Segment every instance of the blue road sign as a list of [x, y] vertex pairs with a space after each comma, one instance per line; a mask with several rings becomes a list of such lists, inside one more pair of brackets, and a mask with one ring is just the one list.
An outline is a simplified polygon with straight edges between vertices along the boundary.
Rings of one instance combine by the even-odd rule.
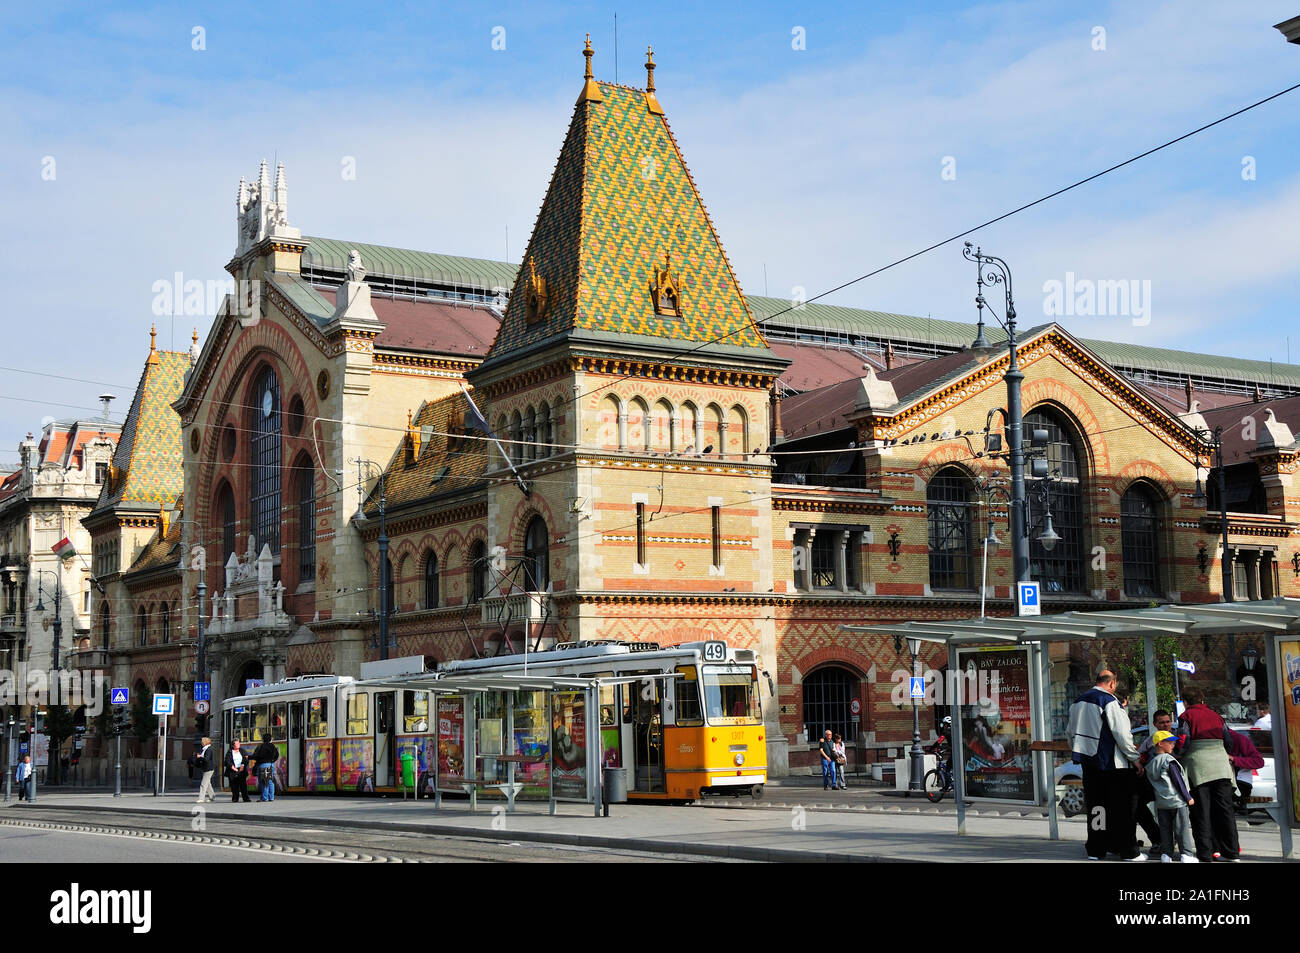
[[1182, 661], [1175, 659], [1174, 663], [1175, 668], [1193, 675], [1196, 673], [1196, 667], [1194, 661]]
[[157, 694], [153, 696], [153, 708], [152, 713], [155, 715], [171, 715], [174, 711], [175, 696], [172, 694]]
[[910, 699], [924, 699], [925, 693], [925, 678], [921, 676], [912, 676], [909, 678], [910, 688]]
[[210, 701], [210, 682], [204, 681], [200, 682], [195, 682], [194, 691], [194, 701]]
[[114, 687], [111, 692], [111, 704], [116, 705], [124, 705], [129, 704], [129, 689], [125, 687]]
[[1024, 616], [1041, 614], [1040, 595], [1040, 589], [1038, 581], [1019, 581], [1017, 585], [1017, 615]]

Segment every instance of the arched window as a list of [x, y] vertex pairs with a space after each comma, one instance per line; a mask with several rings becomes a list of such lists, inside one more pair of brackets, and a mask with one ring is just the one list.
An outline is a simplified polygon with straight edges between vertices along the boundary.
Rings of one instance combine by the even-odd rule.
[[1162, 593], [1160, 581], [1157, 524], [1159, 504], [1151, 489], [1141, 484], [1132, 484], [1124, 494], [1121, 501], [1121, 531], [1125, 593], [1130, 596], [1156, 596]]
[[1050, 473], [1059, 476], [1051, 481], [1048, 499], [1054, 531], [1060, 538], [1051, 550], [1046, 550], [1038, 540], [1046, 528], [1046, 516], [1038, 486], [1042, 481], [1026, 477], [1030, 517], [1028, 531], [1030, 542], [1030, 577], [1039, 581], [1044, 592], [1084, 592], [1085, 515], [1082, 499], [1080, 460], [1072, 429], [1060, 415], [1050, 410], [1037, 410], [1024, 416], [1025, 444], [1035, 428], [1048, 431], [1047, 459]]
[[534, 516], [528, 525], [525, 536], [524, 562], [525, 590], [531, 592], [545, 592], [549, 579], [549, 532], [543, 519], [539, 516]]
[[524, 458], [522, 442], [523, 438], [523, 429], [521, 413], [517, 410], [512, 413], [509, 432], [510, 445], [509, 454], [512, 461], [517, 464], [522, 462]]
[[111, 608], [109, 602], [103, 602], [101, 608], [101, 628], [102, 646], [105, 652], [110, 651], [111, 621]]
[[472, 544], [468, 556], [468, 568], [471, 576], [470, 599], [473, 603], [482, 600], [487, 592], [488, 569], [486, 555], [486, 547], [484, 541], [480, 540]]
[[524, 443], [523, 448], [525, 460], [537, 459], [540, 455], [536, 446], [537, 436], [536, 414], [534, 409], [530, 406], [523, 416]]
[[960, 470], [950, 467], [939, 472], [930, 482], [927, 488], [927, 509], [930, 586], [934, 589], [970, 590], [974, 584], [971, 547], [972, 510], [970, 481]]
[[231, 555], [237, 553], [235, 504], [233, 491], [229, 484], [223, 482], [218, 492], [216, 500], [215, 511], [222, 528], [222, 551], [220, 564], [223, 568]]
[[437, 608], [439, 604], [439, 569], [437, 555], [431, 551], [426, 555], [424, 574], [424, 608], [429, 609]]
[[828, 666], [816, 670], [803, 678], [802, 686], [803, 704], [803, 723], [806, 727], [808, 742], [815, 743], [826, 729], [841, 734], [847, 743], [857, 743], [852, 718], [851, 703], [859, 694], [858, 678], [850, 671], [836, 666]]
[[840, 534], [829, 527], [817, 533], [813, 538], [811, 550], [811, 577], [813, 589], [830, 589], [837, 588], [837, 566], [836, 537]]
[[267, 366], [261, 373], [253, 390], [250, 450], [251, 455], [250, 506], [251, 530], [255, 537], [258, 553], [264, 545], [268, 545], [273, 556], [280, 552], [281, 500], [282, 475], [281, 470], [281, 437], [282, 419], [279, 381], [273, 369]]
[[315, 579], [316, 567], [315, 479], [314, 469], [310, 458], [303, 458], [299, 466], [298, 489], [299, 582]]
[[553, 448], [549, 445], [553, 443], [550, 413], [550, 409], [547, 403], [543, 402], [537, 412], [537, 438], [539, 445], [537, 449], [537, 456], [541, 458], [548, 457], [553, 454]]
[[142, 606], [138, 610], [137, 616], [138, 628], [138, 645], [142, 647], [147, 646], [148, 634], [148, 614], [146, 608]]
[[170, 642], [170, 617], [171, 613], [170, 606], [164, 602], [161, 607], [160, 616], [161, 643], [166, 644]]

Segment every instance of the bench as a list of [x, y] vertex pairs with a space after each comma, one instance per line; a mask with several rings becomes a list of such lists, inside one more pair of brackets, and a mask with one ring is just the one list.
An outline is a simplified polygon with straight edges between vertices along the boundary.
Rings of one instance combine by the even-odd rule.
[[[516, 755], [496, 757], [492, 760], [508, 765], [509, 779], [505, 781], [496, 778], [490, 779], [482, 777], [460, 777], [458, 785], [470, 799], [471, 813], [477, 809], [477, 794], [480, 789], [491, 788], [498, 790], [507, 799], [507, 811], [513, 814], [516, 796], [529, 782], [517, 781], [513, 778], [515, 764], [541, 764], [546, 762], [547, 758]], [[435, 789], [435, 795], [441, 792]]]

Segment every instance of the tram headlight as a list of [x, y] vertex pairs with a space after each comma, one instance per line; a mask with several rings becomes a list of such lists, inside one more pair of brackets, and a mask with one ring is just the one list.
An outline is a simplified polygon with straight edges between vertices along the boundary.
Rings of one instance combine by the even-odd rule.
[[742, 753], [736, 753], [734, 757], [734, 763], [738, 766], [742, 766], [745, 762], [745, 755]]

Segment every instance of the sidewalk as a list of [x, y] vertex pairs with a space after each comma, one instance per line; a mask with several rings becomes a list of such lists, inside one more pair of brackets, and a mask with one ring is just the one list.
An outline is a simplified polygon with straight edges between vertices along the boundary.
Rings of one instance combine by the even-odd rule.
[[[1061, 841], [1049, 841], [1046, 819], [982, 815], [968, 817], [966, 836], [957, 835], [955, 816], [927, 811], [905, 799], [826, 811], [814, 805], [758, 808], [733, 803], [705, 806], [612, 805], [610, 818], [594, 817], [591, 805], [562, 804], [553, 818], [544, 804], [520, 803], [515, 814], [504, 814], [504, 805], [480, 801], [479, 811], [471, 815], [467, 801], [446, 799], [440, 811], [427, 799], [280, 796], [272, 803], [233, 804], [223, 798], [203, 806], [210, 819], [247, 821], [253, 830], [269, 825], [321, 827], [329, 825], [596, 847], [616, 847], [672, 853], [690, 853], [764, 861], [1082, 862], [1085, 827], [1080, 819], [1060, 822]], [[122, 795], [42, 792], [35, 809], [67, 810], [70, 820], [86, 810], [192, 817], [196, 806], [193, 792], [157, 796], [135, 793]], [[1281, 857], [1276, 832], [1243, 827], [1240, 840], [1247, 859], [1276, 860]], [[16, 820], [27, 806], [13, 802], [0, 808], [0, 817]], [[796, 795], [797, 786], [782, 784], [782, 795]]]

